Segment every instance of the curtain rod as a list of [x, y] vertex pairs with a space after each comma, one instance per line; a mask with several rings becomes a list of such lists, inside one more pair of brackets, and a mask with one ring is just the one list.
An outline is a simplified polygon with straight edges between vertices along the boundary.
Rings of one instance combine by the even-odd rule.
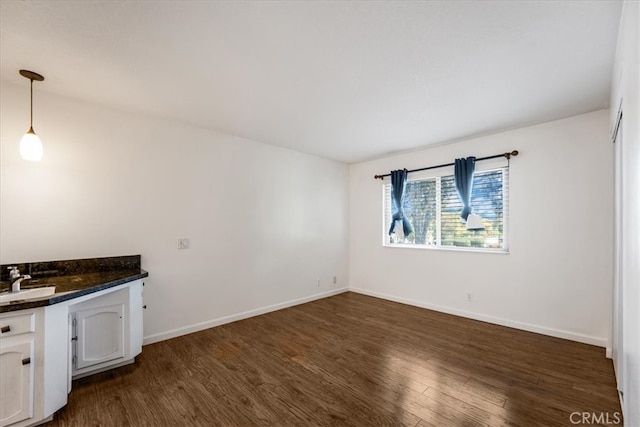
[[[513, 156], [516, 156], [520, 153], [516, 150], [515, 150], [501, 154], [484, 157], [475, 159], [476, 161], [480, 161], [492, 159], [502, 157], [509, 159]], [[456, 163], [449, 163], [445, 164], [442, 164], [434, 166], [426, 167], [412, 170], [408, 170], [407, 173], [415, 172], [433, 169], [450, 166], [452, 166]], [[390, 174], [374, 175], [374, 179], [383, 179], [390, 176], [392, 174], [388, 173]]]

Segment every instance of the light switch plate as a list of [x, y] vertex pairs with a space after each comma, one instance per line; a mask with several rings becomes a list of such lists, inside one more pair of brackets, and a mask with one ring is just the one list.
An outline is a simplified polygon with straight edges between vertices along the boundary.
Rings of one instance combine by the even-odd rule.
[[190, 245], [189, 239], [187, 238], [179, 238], [177, 242], [177, 249], [188, 249]]

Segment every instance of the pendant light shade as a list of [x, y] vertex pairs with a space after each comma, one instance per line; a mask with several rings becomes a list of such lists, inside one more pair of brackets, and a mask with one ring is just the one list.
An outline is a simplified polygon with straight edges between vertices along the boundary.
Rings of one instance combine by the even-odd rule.
[[20, 153], [22, 158], [26, 160], [33, 161], [40, 161], [43, 156], [43, 148], [42, 143], [38, 135], [37, 136], [31, 127], [28, 132], [21, 138], [20, 145]]
[[482, 219], [480, 216], [472, 213], [468, 215], [466, 223], [466, 229], [472, 231], [480, 231], [485, 229]]
[[37, 73], [27, 70], [20, 70], [19, 73], [24, 77], [30, 79], [30, 127], [26, 134], [22, 138], [20, 142], [20, 153], [22, 158], [29, 161], [40, 161], [43, 156], [43, 147], [40, 139], [33, 129], [33, 81], [43, 81], [44, 77]]

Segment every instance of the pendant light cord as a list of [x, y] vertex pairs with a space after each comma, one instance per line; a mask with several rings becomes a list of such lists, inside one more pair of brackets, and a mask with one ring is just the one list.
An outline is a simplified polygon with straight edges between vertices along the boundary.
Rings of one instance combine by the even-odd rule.
[[30, 79], [30, 129], [33, 133], [33, 125], [32, 127], [33, 121], [33, 79]]

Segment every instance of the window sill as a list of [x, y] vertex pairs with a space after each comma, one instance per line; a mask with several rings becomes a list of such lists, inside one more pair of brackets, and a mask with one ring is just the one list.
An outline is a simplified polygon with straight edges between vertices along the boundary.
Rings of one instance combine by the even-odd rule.
[[510, 250], [506, 249], [494, 249], [484, 248], [462, 247], [449, 247], [426, 245], [402, 244], [383, 244], [384, 249], [385, 248], [418, 249], [419, 250], [431, 250], [453, 252], [471, 252], [476, 253], [491, 254], [508, 255]]

